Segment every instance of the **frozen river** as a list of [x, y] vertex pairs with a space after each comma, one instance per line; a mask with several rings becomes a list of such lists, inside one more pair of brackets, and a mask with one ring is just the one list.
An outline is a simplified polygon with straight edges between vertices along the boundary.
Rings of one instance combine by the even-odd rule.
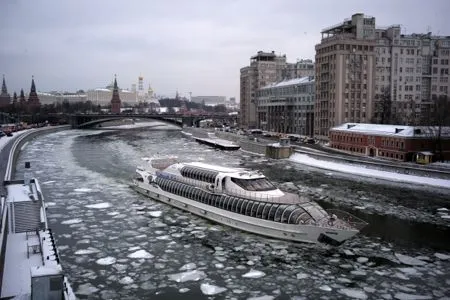
[[[167, 128], [113, 131], [84, 131], [72, 130], [43, 136], [27, 144], [19, 159], [17, 176], [22, 177], [24, 161], [31, 161], [33, 175], [40, 180], [48, 206], [49, 223], [55, 234], [63, 266], [79, 299], [372, 299], [440, 299], [450, 295], [450, 238], [449, 221], [440, 217], [438, 209], [449, 207], [450, 191], [443, 189], [395, 183], [332, 172], [304, 166], [288, 160], [274, 161], [242, 153], [216, 151], [183, 136], [179, 130]], [[362, 233], [338, 247], [301, 244], [272, 240], [215, 224], [149, 199], [134, 192], [128, 186], [136, 166], [145, 163], [142, 159], [156, 153], [173, 154], [185, 161], [202, 161], [262, 170], [273, 182], [308, 195], [327, 207], [335, 206], [351, 211], [371, 223]]]

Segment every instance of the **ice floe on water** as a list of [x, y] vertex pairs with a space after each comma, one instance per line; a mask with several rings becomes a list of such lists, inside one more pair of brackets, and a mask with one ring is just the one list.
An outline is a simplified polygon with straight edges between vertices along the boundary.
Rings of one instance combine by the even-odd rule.
[[85, 193], [93, 191], [92, 189], [88, 188], [78, 188], [74, 189], [74, 192], [79, 193]]
[[402, 300], [420, 300], [433, 299], [433, 297], [431, 296], [425, 295], [421, 295], [402, 293], [396, 293], [394, 296], [395, 299]]
[[156, 218], [161, 216], [162, 215], [162, 211], [149, 211], [148, 214], [149, 215]]
[[215, 295], [223, 292], [227, 290], [227, 288], [221, 287], [206, 283], [202, 283], [200, 286], [200, 288], [203, 294], [208, 295]]
[[73, 254], [80, 255], [86, 255], [101, 252], [97, 249], [93, 248], [90, 247], [86, 249], [82, 249], [75, 251], [75, 253]]
[[94, 286], [93, 285], [89, 283], [84, 283], [86, 284], [81, 284], [76, 291], [76, 294], [83, 295], [87, 295], [87, 296], [92, 294], [100, 290]]
[[436, 255], [434, 256], [442, 260], [448, 260], [450, 259], [450, 255], [448, 255], [441, 253], [437, 253], [433, 254]]
[[252, 269], [250, 271], [242, 275], [242, 277], [247, 278], [260, 278], [265, 276], [266, 274], [264, 272]]
[[74, 218], [76, 219], [72, 219], [66, 220], [61, 222], [61, 224], [69, 225], [73, 224], [77, 224], [83, 222], [83, 220], [79, 218]]
[[127, 256], [130, 258], [138, 258], [149, 259], [154, 257], [153, 255], [148, 252], [144, 250], [139, 250], [137, 251], [132, 253]]
[[104, 202], [100, 203], [87, 205], [84, 207], [91, 208], [100, 209], [107, 208], [111, 207], [111, 204], [106, 202]]
[[348, 297], [356, 299], [367, 299], [368, 297], [366, 293], [364, 291], [356, 289], [350, 289], [346, 288], [344, 289], [339, 289], [338, 292]]
[[407, 265], [420, 266], [424, 265], [427, 263], [419, 259], [405, 255], [397, 253], [395, 253], [395, 257], [402, 263]]
[[101, 258], [97, 260], [96, 261], [97, 264], [102, 265], [110, 265], [115, 263], [116, 262], [116, 258], [108, 256], [108, 257]]
[[134, 281], [130, 276], [126, 276], [124, 277], [118, 281], [120, 282], [118, 283], [125, 285], [133, 283]]
[[202, 279], [206, 278], [206, 276], [205, 272], [197, 270], [193, 270], [185, 272], [184, 272], [168, 275], [169, 279], [177, 282], [196, 281], [202, 280]]

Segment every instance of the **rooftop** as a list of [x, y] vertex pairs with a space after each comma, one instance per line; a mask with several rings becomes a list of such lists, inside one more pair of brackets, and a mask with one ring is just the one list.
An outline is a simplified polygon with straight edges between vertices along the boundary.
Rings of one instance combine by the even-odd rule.
[[[367, 134], [376, 135], [406, 137], [431, 137], [436, 135], [439, 128], [436, 126], [416, 126], [394, 125], [373, 124], [361, 123], [344, 123], [344, 124], [334, 127], [330, 130], [335, 131], [342, 131], [354, 133], [363, 133]], [[442, 136], [450, 138], [450, 127], [441, 127], [442, 133], [441, 131]]]
[[264, 89], [276, 87], [280, 87], [293, 85], [311, 82], [314, 82], [314, 77], [312, 76], [305, 76], [307, 77], [303, 77], [286, 80], [280, 82], [274, 83], [268, 85], [263, 87], [262, 89]]

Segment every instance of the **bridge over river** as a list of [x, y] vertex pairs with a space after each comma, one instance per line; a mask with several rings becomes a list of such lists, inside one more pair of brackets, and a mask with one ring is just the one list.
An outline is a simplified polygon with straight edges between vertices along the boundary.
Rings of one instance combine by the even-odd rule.
[[70, 124], [73, 129], [82, 129], [91, 128], [99, 124], [110, 121], [122, 119], [149, 119], [158, 120], [177, 125], [181, 127], [188, 126], [198, 126], [199, 121], [206, 119], [211, 119], [223, 122], [229, 124], [233, 123], [237, 121], [237, 116], [231, 116], [227, 114], [214, 114], [194, 115], [164, 114], [150, 113], [148, 114], [74, 114], [70, 115]]

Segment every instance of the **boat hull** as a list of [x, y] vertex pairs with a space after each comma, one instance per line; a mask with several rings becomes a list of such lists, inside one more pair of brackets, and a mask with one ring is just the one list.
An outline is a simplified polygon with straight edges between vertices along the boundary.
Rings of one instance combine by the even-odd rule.
[[131, 187], [135, 189], [136, 191], [153, 199], [218, 223], [248, 232], [272, 238], [280, 239], [298, 242], [314, 243], [325, 242], [335, 244], [339, 244], [357, 234], [358, 230], [341, 230], [333, 228], [320, 227], [311, 225], [288, 224], [259, 219], [235, 213], [202, 203], [164, 191], [156, 185], [152, 185], [137, 181], [134, 181]]

